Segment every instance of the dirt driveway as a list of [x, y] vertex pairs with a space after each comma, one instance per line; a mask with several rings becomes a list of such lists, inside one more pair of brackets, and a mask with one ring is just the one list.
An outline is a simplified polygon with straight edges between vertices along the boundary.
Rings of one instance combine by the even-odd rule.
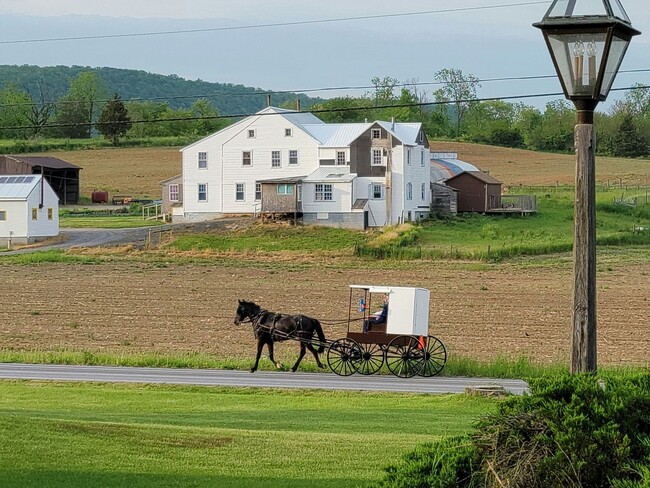
[[[269, 310], [310, 314], [323, 320], [327, 336], [334, 338], [345, 336], [346, 324], [334, 324], [347, 318], [348, 284], [383, 284], [421, 286], [431, 290], [430, 332], [444, 340], [451, 354], [483, 360], [524, 355], [540, 361], [567, 361], [570, 339], [572, 270], [568, 262], [556, 266], [528, 268], [505, 265], [486, 266], [452, 263], [410, 265], [406, 269], [378, 270], [314, 267], [292, 271], [273, 267], [244, 267], [126, 263], [92, 265], [48, 264], [36, 266], [1, 265], [2, 291], [0, 302], [0, 348], [47, 351], [62, 350], [125, 353], [159, 352], [164, 353], [202, 352], [220, 357], [252, 358], [254, 341], [249, 326], [241, 328], [232, 325], [237, 298], [253, 300]], [[636, 363], [647, 364], [650, 358], [650, 306], [647, 295], [650, 262], [606, 269], [598, 275], [598, 343], [600, 364]], [[295, 356], [296, 347], [292, 343], [279, 346], [281, 357]]]

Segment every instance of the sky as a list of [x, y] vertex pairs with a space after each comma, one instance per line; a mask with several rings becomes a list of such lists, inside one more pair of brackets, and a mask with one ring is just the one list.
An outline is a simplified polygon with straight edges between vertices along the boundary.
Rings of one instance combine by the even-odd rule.
[[[411, 0], [400, 2], [384, 0], [184, 0], [0, 0], [0, 64], [51, 66], [55, 65], [128, 68], [166, 75], [174, 74], [187, 79], [239, 84], [273, 90], [296, 90], [370, 85], [371, 78], [389, 76], [403, 82], [415, 80], [421, 83], [433, 82], [435, 73], [444, 68], [455, 68], [484, 80], [492, 78], [542, 76], [555, 74], [540, 31], [531, 24], [541, 20], [551, 2], [530, 0]], [[634, 26], [644, 33], [633, 40], [620, 70], [650, 69], [650, 15], [646, 0], [621, 0]], [[541, 80], [484, 81], [478, 93], [479, 97], [500, 97], [561, 92], [556, 76]], [[116, 38], [31, 42], [14, 42], [38, 39], [178, 31], [217, 28], [231, 28], [227, 30]], [[420, 15], [403, 15], [382, 18], [238, 29], [234, 27], [411, 13], [428, 12]], [[650, 73], [630, 73], [620, 72], [614, 87], [626, 87], [638, 83], [650, 84]], [[362, 95], [366, 90], [338, 90], [308, 92], [312, 96]], [[521, 100], [539, 107], [559, 96]], [[420, 89], [431, 94], [437, 85], [422, 85]], [[622, 92], [612, 92], [608, 103], [622, 96]]]

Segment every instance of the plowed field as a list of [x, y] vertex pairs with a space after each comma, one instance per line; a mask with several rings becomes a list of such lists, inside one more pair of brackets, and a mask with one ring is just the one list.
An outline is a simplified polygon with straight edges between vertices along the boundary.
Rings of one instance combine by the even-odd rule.
[[[270, 310], [313, 315], [323, 321], [328, 338], [344, 337], [347, 325], [336, 323], [347, 318], [348, 284], [361, 283], [421, 286], [431, 290], [430, 332], [444, 341], [450, 354], [483, 360], [524, 355], [541, 362], [568, 361], [570, 339], [572, 270], [569, 258], [556, 266], [530, 268], [506, 265], [420, 264], [399, 270], [330, 268], [322, 265], [294, 271], [272, 267], [238, 267], [179, 265], [157, 266], [149, 264], [125, 263], [96, 265], [50, 264], [35, 266], [1, 266], [2, 288], [0, 314], [0, 348], [47, 351], [66, 350], [132, 354], [146, 352], [176, 353], [201, 352], [219, 357], [253, 358], [254, 342], [250, 326], [237, 327], [232, 324], [237, 298], [252, 300]], [[647, 296], [650, 262], [605, 267], [598, 275], [598, 343], [600, 364], [634, 363], [647, 365], [650, 358], [650, 306]], [[294, 344], [279, 345], [280, 357], [294, 357], [297, 349]]]

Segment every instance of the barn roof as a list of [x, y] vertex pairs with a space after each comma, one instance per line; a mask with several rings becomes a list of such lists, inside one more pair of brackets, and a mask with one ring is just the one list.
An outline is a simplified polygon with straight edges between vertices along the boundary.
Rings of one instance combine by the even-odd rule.
[[27, 198], [38, 184], [41, 182], [41, 175], [12, 175], [10, 176], [0, 176], [0, 200], [23, 200]]
[[487, 173], [479, 171], [465, 171], [457, 175], [456, 175], [446, 180], [448, 182], [454, 179], [463, 174], [467, 174], [487, 184], [496, 184], [500, 185], [503, 183]]
[[431, 181], [436, 182], [442, 182], [465, 171], [472, 172], [480, 171], [477, 167], [471, 164], [457, 158], [457, 153], [435, 153], [431, 153]]
[[7, 157], [9, 157], [22, 162], [31, 166], [39, 166], [47, 168], [56, 169], [82, 169], [82, 168], [62, 160], [54, 157], [44, 156], [19, 156], [11, 155]]
[[328, 183], [347, 183], [352, 181], [358, 176], [354, 173], [350, 173], [348, 166], [338, 166], [336, 167], [320, 167], [303, 180], [307, 182]]

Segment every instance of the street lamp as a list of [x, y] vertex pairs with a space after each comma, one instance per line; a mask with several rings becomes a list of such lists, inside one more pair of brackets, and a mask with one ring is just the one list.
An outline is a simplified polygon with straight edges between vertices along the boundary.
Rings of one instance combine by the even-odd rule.
[[595, 372], [597, 367], [596, 338], [596, 248], [594, 126], [594, 111], [599, 101], [604, 101], [607, 97], [632, 37], [641, 33], [632, 27], [630, 20], [619, 0], [554, 0], [543, 19], [533, 25], [542, 31], [566, 97], [574, 103], [577, 111], [577, 124], [575, 128], [576, 172], [574, 214], [574, 287], [571, 373]]

